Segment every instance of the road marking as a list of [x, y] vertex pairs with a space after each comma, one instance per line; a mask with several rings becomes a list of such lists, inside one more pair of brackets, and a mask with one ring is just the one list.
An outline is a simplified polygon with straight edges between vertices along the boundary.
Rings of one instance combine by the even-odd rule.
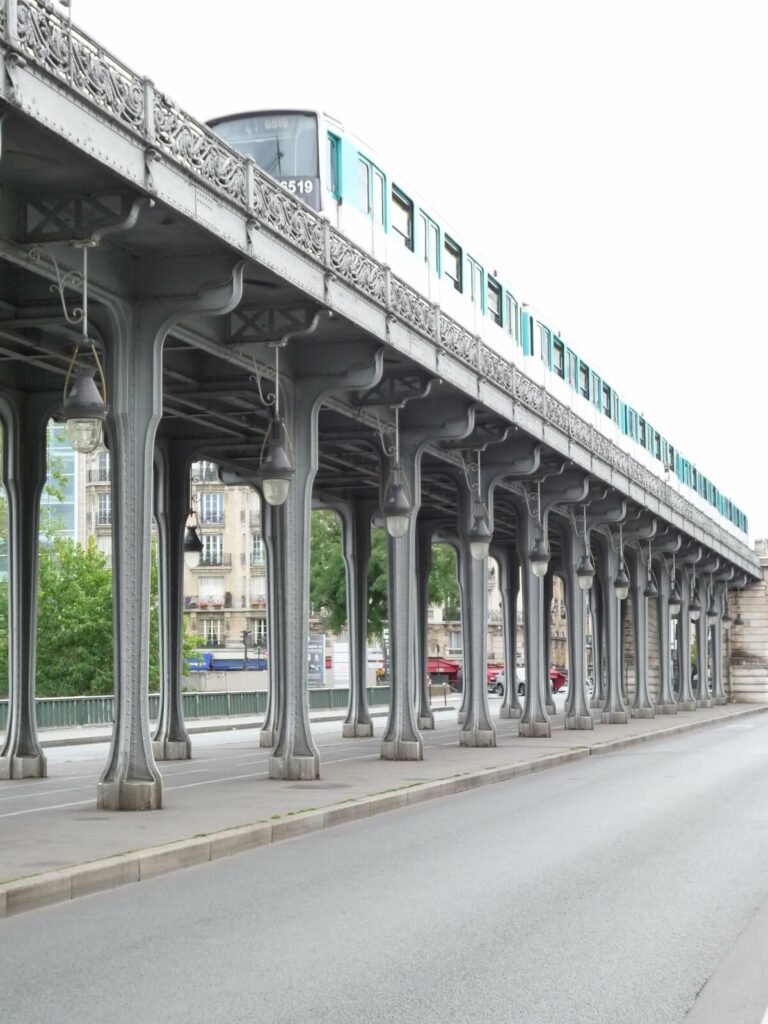
[[91, 799], [83, 801], [59, 804], [41, 808], [36, 808], [10, 812], [0, 813], [0, 818], [27, 814], [38, 813], [50, 810], [56, 810], [75, 806], [94, 805], [94, 801]]
[[58, 789], [50, 788], [35, 794], [31, 794], [27, 793], [10, 796], [4, 796], [1, 800], [8, 801], [15, 800], [38, 797], [45, 797], [49, 798], [60, 793], [77, 791], [90, 788], [90, 786], [82, 785], [75, 787], [65, 787]]

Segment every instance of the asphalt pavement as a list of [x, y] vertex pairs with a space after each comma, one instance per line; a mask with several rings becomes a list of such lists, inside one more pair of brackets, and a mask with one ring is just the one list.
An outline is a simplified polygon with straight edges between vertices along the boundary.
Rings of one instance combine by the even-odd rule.
[[[397, 1020], [434, 1024], [678, 1024], [756, 922], [768, 896], [768, 715], [751, 715], [682, 736], [570, 763], [551, 771], [360, 821], [105, 893], [0, 921], [3, 1020], [28, 1024], [136, 1024], [270, 1023], [382, 1024]], [[768, 1004], [768, 970], [752, 969], [750, 1006], [733, 1012], [721, 998], [718, 1024], [759, 1024]], [[765, 943], [744, 941], [738, 960], [765, 964]]]

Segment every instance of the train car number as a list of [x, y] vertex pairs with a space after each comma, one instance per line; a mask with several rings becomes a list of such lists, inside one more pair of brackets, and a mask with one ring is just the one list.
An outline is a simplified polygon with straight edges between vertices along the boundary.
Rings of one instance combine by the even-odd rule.
[[280, 179], [280, 185], [292, 193], [302, 195], [308, 195], [312, 193], [314, 188], [314, 182], [310, 179]]

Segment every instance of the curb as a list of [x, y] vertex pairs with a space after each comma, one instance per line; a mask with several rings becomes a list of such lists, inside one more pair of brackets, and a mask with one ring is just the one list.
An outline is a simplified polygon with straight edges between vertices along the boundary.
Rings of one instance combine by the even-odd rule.
[[59, 870], [0, 884], [0, 919], [91, 894], [150, 879], [163, 874], [350, 822], [447, 796], [537, 773], [569, 763], [621, 750], [653, 740], [664, 739], [736, 719], [766, 712], [768, 706], [757, 706], [712, 719], [681, 723], [655, 732], [612, 740], [555, 754], [542, 756], [530, 761], [486, 769], [362, 798], [319, 810], [287, 815], [279, 820], [250, 824]]

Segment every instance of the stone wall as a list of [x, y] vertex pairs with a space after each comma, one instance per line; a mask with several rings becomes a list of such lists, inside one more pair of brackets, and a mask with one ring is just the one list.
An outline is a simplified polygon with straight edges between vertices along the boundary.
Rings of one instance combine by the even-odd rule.
[[756, 550], [760, 556], [763, 573], [762, 581], [750, 585], [742, 591], [734, 591], [731, 595], [731, 615], [735, 618], [740, 612], [744, 623], [739, 626], [732, 623], [724, 644], [725, 674], [726, 692], [731, 700], [738, 703], [757, 703], [768, 702], [768, 542], [762, 541], [756, 544]]

